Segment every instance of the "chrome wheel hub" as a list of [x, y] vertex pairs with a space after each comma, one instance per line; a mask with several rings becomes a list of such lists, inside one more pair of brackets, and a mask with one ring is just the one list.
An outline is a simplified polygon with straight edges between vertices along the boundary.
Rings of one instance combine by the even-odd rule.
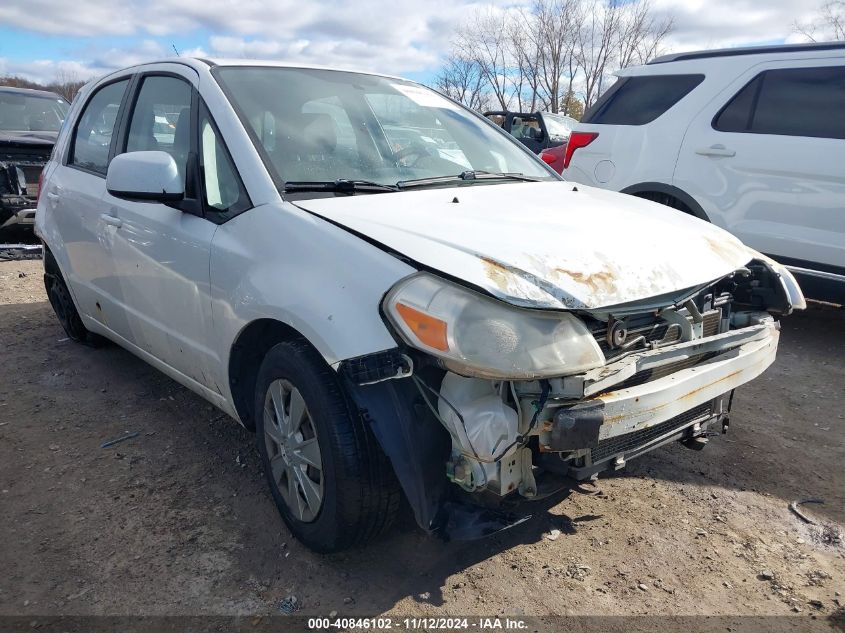
[[316, 518], [322, 505], [325, 491], [321, 453], [315, 426], [300, 391], [287, 380], [279, 379], [271, 383], [266, 393], [263, 416], [265, 442], [270, 460], [270, 466], [273, 480], [286, 505], [294, 517], [304, 522], [311, 522]]

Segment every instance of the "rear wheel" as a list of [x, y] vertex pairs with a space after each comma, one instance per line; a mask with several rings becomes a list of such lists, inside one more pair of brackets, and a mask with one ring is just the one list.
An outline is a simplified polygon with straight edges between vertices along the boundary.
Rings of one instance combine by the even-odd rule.
[[76, 342], [95, 347], [101, 346], [105, 340], [100, 336], [89, 331], [83, 324], [79, 314], [74, 304], [69, 290], [54, 258], [51, 252], [45, 248], [44, 260], [45, 270], [44, 279], [45, 287], [49, 301], [59, 321], [69, 338]]
[[321, 552], [338, 551], [370, 540], [387, 529], [396, 515], [400, 497], [397, 481], [390, 465], [365, 423], [347, 401], [335, 373], [306, 342], [290, 341], [275, 345], [267, 354], [259, 370], [254, 403], [258, 448], [274, 500], [281, 515], [295, 536], [313, 550]]

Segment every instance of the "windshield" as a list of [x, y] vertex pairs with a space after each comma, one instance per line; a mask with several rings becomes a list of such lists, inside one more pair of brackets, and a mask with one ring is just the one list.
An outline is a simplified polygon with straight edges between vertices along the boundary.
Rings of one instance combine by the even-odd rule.
[[468, 171], [521, 174], [535, 179], [552, 180], [556, 178], [535, 158], [482, 118], [427, 88], [408, 81], [341, 71], [269, 67], [216, 67], [213, 73], [237, 108], [243, 121], [252, 131], [277, 182], [322, 182], [343, 179], [391, 185], [411, 180], [455, 176]]
[[68, 110], [68, 104], [62, 99], [57, 96], [53, 98], [12, 92], [0, 91], [0, 131], [35, 132], [59, 132]]
[[565, 139], [569, 137], [573, 129], [578, 125], [578, 121], [568, 116], [545, 113], [543, 114], [550, 137], [554, 139]]

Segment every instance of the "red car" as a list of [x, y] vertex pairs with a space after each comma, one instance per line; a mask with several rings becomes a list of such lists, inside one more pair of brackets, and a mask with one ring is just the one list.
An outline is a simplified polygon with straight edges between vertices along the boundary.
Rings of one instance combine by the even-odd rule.
[[540, 152], [539, 157], [542, 160], [553, 168], [556, 172], [560, 174], [563, 168], [567, 144], [566, 142], [564, 144], [547, 148]]

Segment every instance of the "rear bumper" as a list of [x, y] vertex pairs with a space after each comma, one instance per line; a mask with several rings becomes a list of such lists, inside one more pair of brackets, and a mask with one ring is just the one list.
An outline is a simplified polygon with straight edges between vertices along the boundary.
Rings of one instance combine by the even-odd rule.
[[31, 229], [34, 225], [35, 221], [36, 206], [35, 201], [23, 196], [5, 196], [0, 196], [0, 230], [4, 229], [19, 228], [27, 228]]
[[10, 228], [14, 226], [21, 227], [26, 226], [30, 228], [34, 226], [36, 210], [35, 208], [27, 208], [12, 212], [12, 213], [7, 216], [0, 226], [0, 229]]

